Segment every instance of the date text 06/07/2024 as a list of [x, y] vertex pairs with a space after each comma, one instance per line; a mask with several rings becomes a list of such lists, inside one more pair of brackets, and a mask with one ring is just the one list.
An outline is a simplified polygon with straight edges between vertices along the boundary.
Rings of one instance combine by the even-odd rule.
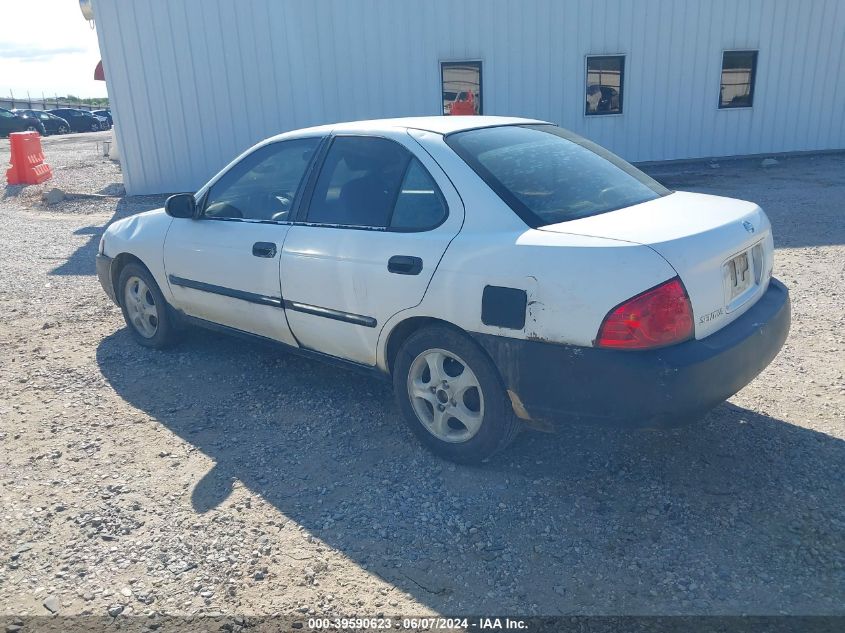
[[322, 630], [371, 629], [375, 630], [397, 628], [416, 630], [421, 629], [438, 631], [465, 630], [469, 629], [499, 631], [510, 630], [525, 630], [529, 627], [524, 620], [518, 619], [491, 617], [484, 617], [476, 619], [464, 618], [434, 617], [406, 618], [396, 621], [389, 618], [375, 617], [377, 618], [309, 618], [308, 627], [313, 630]]

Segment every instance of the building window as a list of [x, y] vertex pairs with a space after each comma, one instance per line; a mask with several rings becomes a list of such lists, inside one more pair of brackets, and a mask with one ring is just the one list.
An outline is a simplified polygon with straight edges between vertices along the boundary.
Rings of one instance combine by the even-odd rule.
[[478, 61], [467, 61], [463, 62], [441, 62], [441, 69], [443, 115], [479, 115], [483, 113], [482, 104], [482, 63]]
[[625, 56], [620, 55], [613, 56], [587, 56], [586, 86], [586, 101], [585, 114], [589, 116], [612, 114], [621, 114], [623, 110], [623, 93]]
[[753, 99], [757, 60], [757, 51], [725, 51], [723, 54], [719, 103], [719, 109], [731, 108], [752, 107]]

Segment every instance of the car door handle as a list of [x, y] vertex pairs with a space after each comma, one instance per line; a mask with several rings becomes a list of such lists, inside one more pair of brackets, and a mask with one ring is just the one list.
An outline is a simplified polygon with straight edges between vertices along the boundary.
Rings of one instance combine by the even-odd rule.
[[390, 258], [388, 262], [388, 271], [395, 274], [412, 275], [417, 275], [423, 270], [423, 262], [421, 258], [412, 256], [396, 255]]
[[267, 258], [274, 258], [277, 252], [276, 244], [268, 242], [255, 242], [252, 248], [252, 252], [253, 256]]

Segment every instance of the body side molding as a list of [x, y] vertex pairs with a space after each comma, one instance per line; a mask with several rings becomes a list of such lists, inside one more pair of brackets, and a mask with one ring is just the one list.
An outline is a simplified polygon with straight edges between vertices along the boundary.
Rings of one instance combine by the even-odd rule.
[[184, 278], [172, 275], [168, 275], [168, 279], [171, 284], [187, 288], [220, 295], [266, 306], [281, 308], [283, 303], [281, 297], [274, 297], [248, 292]]
[[344, 312], [328, 308], [305, 304], [290, 300], [284, 300], [284, 305], [285, 309], [309, 314], [372, 328], [377, 327], [377, 320], [373, 317]]

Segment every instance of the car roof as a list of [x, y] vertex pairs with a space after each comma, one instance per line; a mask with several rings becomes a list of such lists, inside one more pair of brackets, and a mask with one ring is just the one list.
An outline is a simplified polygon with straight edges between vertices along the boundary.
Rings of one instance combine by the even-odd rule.
[[375, 129], [386, 128], [400, 128], [417, 129], [445, 135], [455, 132], [486, 127], [532, 123], [545, 123], [538, 120], [513, 117], [491, 116], [427, 116], [423, 117], [412, 117], [341, 123], [334, 126], [335, 130], [353, 129], [357, 130], [371, 128]]
[[400, 128], [421, 130], [444, 135], [465, 130], [508, 125], [549, 123], [541, 120], [514, 117], [492, 116], [471, 116], [428, 116], [378, 119], [346, 122], [293, 130], [277, 137], [304, 136], [310, 134], [327, 134], [333, 132], [351, 131], [376, 133], [384, 130]]

